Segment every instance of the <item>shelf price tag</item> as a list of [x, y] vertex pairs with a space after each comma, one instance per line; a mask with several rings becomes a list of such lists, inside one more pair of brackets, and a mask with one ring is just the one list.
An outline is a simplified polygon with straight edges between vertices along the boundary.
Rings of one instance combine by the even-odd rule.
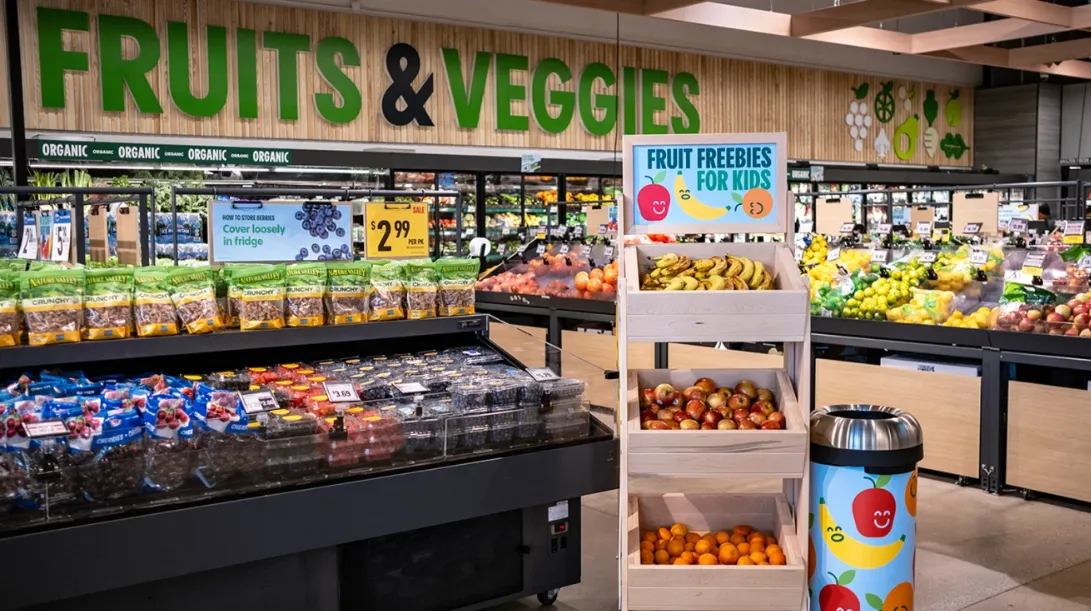
[[506, 253], [507, 247], [508, 246], [506, 243], [502, 243], [498, 245], [497, 250], [498, 254], [503, 255]]
[[416, 382], [411, 382], [409, 383], [394, 384], [395, 388], [403, 395], [428, 393], [428, 388], [421, 384]]
[[1008, 228], [1011, 232], [1016, 233], [1026, 233], [1028, 229], [1028, 221], [1025, 219], [1011, 219], [1008, 224]]
[[840, 258], [840, 248], [834, 248], [828, 250], [826, 258], [827, 261], [834, 261]]
[[23, 427], [28, 438], [33, 439], [39, 439], [67, 435], [69, 431], [63, 420], [48, 420], [30, 423], [23, 423]]
[[877, 227], [877, 233], [880, 235], [890, 235], [892, 232], [892, 223], [880, 223]]
[[919, 236], [923, 237], [931, 235], [932, 231], [932, 223], [927, 221], [920, 221], [916, 223], [915, 231]]
[[1084, 241], [1084, 221], [1066, 221], [1062, 239], [1064, 244], [1082, 244]]
[[612, 258], [614, 253], [614, 247], [610, 246], [608, 246], [604, 248], [603, 252], [603, 256], [607, 258], [608, 259]]
[[1032, 276], [1041, 276], [1043, 272], [1043, 267], [1047, 253], [1043, 252], [1030, 252], [1025, 259], [1021, 271], [1025, 274]]
[[600, 224], [598, 228], [598, 234], [600, 235], [604, 235], [606, 234], [608, 230], [608, 226], [605, 224]]
[[544, 254], [546, 250], [546, 245], [544, 244], [538, 244], [536, 251], [537, 254], [540, 255]]
[[1084, 270], [1091, 270], [1091, 255], [1082, 255], [1077, 264], [1077, 267]]
[[796, 247], [794, 250], [795, 261], [799, 262], [802, 260], [804, 252], [804, 248], [800, 247]]
[[270, 391], [256, 391], [252, 392], [239, 393], [239, 397], [244, 410], [248, 414], [256, 414], [280, 408], [275, 398]]
[[972, 222], [966, 224], [963, 229], [962, 234], [965, 236], [975, 236], [979, 234], [981, 230], [983, 224], [979, 222]]
[[324, 382], [323, 385], [325, 392], [330, 401], [334, 403], [347, 402], [359, 402], [360, 398], [353, 384], [348, 382]]
[[559, 376], [549, 368], [529, 368], [525, 371], [536, 381], [541, 382], [559, 379]]
[[923, 263], [934, 263], [937, 257], [937, 253], [932, 251], [925, 251], [920, 254], [918, 258], [918, 262]]
[[971, 253], [969, 259], [970, 263], [976, 265], [983, 265], [987, 263], [988, 259], [988, 252], [984, 250], [980, 249], [974, 249]]
[[568, 244], [562, 244], [559, 248], [558, 250], [559, 254], [564, 255], [568, 254], [570, 248]]
[[841, 224], [840, 229], [840, 234], [852, 234], [855, 226], [855, 224], [851, 222], [846, 222]]
[[71, 234], [72, 230], [71, 219], [71, 212], [67, 210], [59, 210], [53, 213], [53, 217], [49, 240], [49, 260], [61, 262], [69, 260], [69, 252], [71, 244]]
[[573, 227], [573, 235], [576, 237], [582, 237], [584, 232], [584, 227], [580, 226], [577, 226]]
[[873, 263], [886, 263], [889, 255], [889, 251], [884, 249], [880, 249], [878, 250], [871, 250], [871, 256], [870, 261]]
[[393, 258], [428, 257], [428, 206], [422, 203], [402, 204], [392, 204], [377, 202], [366, 203], [367, 224], [366, 229], [366, 254], [368, 258]]
[[[37, 226], [33, 221], [24, 224], [23, 234], [18, 253], [18, 258], [34, 260], [38, 259], [39, 245], [39, 240]], [[28, 218], [33, 218], [30, 214]]]
[[813, 232], [813, 221], [801, 221], [800, 224], [799, 233], [804, 234], [808, 234]]

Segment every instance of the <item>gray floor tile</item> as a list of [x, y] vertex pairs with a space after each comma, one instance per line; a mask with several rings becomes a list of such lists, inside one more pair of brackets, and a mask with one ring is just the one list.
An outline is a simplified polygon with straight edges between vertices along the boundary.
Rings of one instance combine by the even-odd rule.
[[1084, 611], [1091, 608], [1091, 562], [1087, 562], [1050, 575], [965, 608], [969, 611], [1043, 610], [1054, 611]]

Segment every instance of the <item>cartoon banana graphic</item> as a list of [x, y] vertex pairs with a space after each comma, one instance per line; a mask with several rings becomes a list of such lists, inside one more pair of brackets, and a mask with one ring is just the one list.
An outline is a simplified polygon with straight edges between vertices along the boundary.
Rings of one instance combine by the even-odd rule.
[[874, 546], [862, 543], [849, 537], [833, 520], [823, 499], [819, 499], [821, 532], [830, 551], [842, 562], [851, 567], [858, 569], [870, 570], [882, 567], [890, 563], [900, 553], [905, 541], [905, 535], [901, 536], [899, 540], [889, 544]]
[[692, 196], [691, 192], [686, 186], [682, 172], [678, 171], [674, 183], [674, 198], [688, 215], [699, 220], [714, 220], [719, 218], [728, 212], [728, 208], [716, 208], [703, 203]]

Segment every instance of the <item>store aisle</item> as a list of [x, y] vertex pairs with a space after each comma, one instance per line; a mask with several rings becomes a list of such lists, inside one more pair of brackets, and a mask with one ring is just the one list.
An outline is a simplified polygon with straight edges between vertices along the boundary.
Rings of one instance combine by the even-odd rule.
[[[960, 488], [948, 482], [926, 479], [920, 480], [921, 500], [918, 528], [917, 593], [915, 611], [1000, 611], [1004, 610], [1077, 611], [1091, 609], [1091, 513], [1038, 502], [1027, 502], [1016, 496], [992, 497], [972, 488]], [[584, 499], [583, 581], [580, 585], [562, 590], [555, 609], [566, 611], [611, 611], [616, 609], [617, 493], [605, 493]], [[538, 608], [536, 599], [526, 599], [495, 608], [500, 611]]]

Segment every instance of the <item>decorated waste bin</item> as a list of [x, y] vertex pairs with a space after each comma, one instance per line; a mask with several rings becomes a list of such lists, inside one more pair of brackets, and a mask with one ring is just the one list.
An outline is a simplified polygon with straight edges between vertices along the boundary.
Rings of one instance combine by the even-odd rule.
[[853, 404], [820, 407], [811, 414], [811, 483], [809, 529], [809, 587], [811, 611], [913, 611], [917, 498], [917, 464], [923, 457], [922, 429], [914, 416], [893, 407]]

